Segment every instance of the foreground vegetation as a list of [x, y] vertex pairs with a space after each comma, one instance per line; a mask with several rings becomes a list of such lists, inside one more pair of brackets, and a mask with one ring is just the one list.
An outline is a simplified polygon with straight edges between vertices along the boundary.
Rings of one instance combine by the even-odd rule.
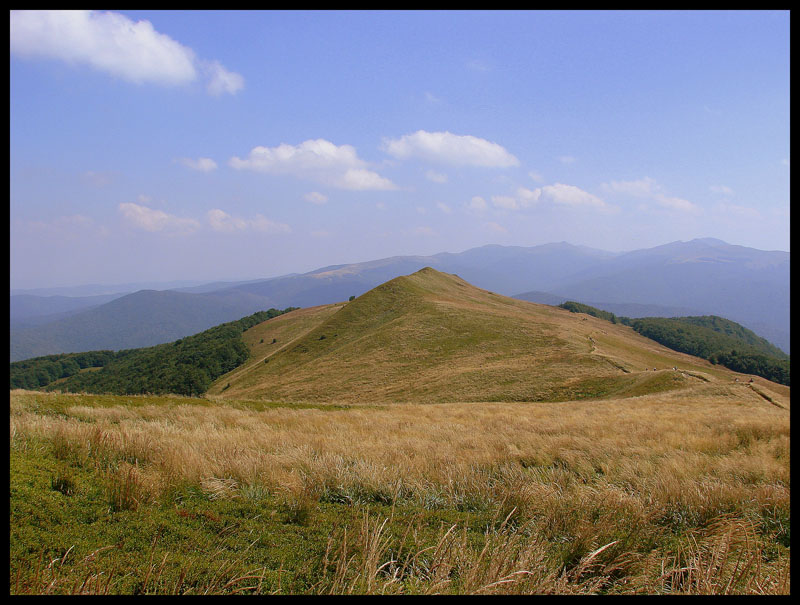
[[774, 386], [768, 400], [749, 386], [711, 378], [690, 388], [619, 400], [553, 403], [478, 403], [368, 406], [213, 400], [200, 398], [85, 395], [11, 391], [10, 589], [12, 593], [567, 593], [788, 593], [790, 588], [790, 433], [787, 388]]
[[640, 334], [676, 351], [703, 358], [737, 372], [756, 375], [781, 384], [790, 385], [790, 357], [766, 340], [737, 323], [718, 316], [695, 316], [668, 318], [652, 317], [633, 319], [572, 301], [566, 301], [558, 306], [574, 313], [584, 313], [617, 324], [628, 325]]
[[170, 343], [143, 348], [118, 351], [100, 351], [44, 356], [10, 364], [10, 388], [36, 388], [55, 389], [71, 392], [87, 392], [121, 394], [168, 393], [187, 395], [198, 395], [204, 393], [215, 379], [242, 364], [249, 356], [249, 350], [242, 338], [242, 333], [253, 326], [295, 309], [291, 307], [284, 310], [271, 309], [259, 312], [236, 321], [221, 324], [203, 332]]

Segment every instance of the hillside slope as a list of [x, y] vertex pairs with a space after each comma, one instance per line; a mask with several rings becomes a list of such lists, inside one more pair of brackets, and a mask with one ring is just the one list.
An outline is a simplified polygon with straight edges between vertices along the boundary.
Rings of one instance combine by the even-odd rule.
[[[247, 398], [294, 401], [403, 402], [484, 401], [539, 401], [630, 396], [680, 388], [699, 381], [733, 381], [734, 374], [693, 357], [672, 351], [635, 333], [632, 329], [568, 311], [509, 298], [474, 287], [457, 276], [425, 268], [411, 275], [396, 278], [371, 290], [351, 302], [297, 311], [252, 328], [244, 337], [252, 344], [250, 362], [217, 380], [207, 393], [233, 399]], [[294, 318], [303, 318], [303, 325], [288, 333]], [[258, 333], [258, 349], [253, 343]]]

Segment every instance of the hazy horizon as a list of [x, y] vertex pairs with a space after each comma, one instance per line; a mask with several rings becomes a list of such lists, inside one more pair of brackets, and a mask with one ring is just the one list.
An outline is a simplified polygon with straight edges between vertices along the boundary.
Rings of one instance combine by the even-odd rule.
[[[151, 289], [159, 285], [167, 285], [171, 288], [189, 287], [218, 282], [238, 282], [264, 280], [294, 274], [302, 274], [329, 266], [335, 266], [356, 264], [396, 257], [410, 256], [435, 256], [436, 254], [459, 253], [478, 248], [492, 246], [502, 246], [502, 244], [489, 243], [462, 250], [442, 250], [429, 254], [401, 254], [377, 258], [368, 258], [338, 262], [331, 262], [300, 270], [291, 270], [284, 273], [272, 275], [251, 275], [247, 276], [225, 275], [202, 279], [182, 279], [148, 280], [129, 282], [68, 283], [38, 286], [27, 288], [10, 288], [12, 294], [31, 291], [44, 290], [74, 289], [94, 286], [103, 287], [124, 286], [141, 286], [146, 284]], [[608, 250], [564, 241], [557, 242], [553, 241], [531, 246], [517, 246], [529, 248], [545, 245], [560, 244], [564, 243], [578, 247], [584, 247], [619, 255], [634, 251], [639, 249]], [[676, 240], [672, 242], [664, 242], [653, 247], [679, 242], [684, 240]], [[788, 254], [789, 250], [762, 250], [768, 252], [784, 252]], [[723, 242], [730, 245], [740, 245], [733, 242]], [[715, 238], [693, 238], [697, 239], [717, 239]]]
[[491, 244], [529, 247], [560, 241], [617, 253], [706, 237], [756, 249], [789, 251], [789, 11], [765, 11], [11, 11], [10, 20], [10, 290], [26, 290], [86, 285], [259, 279], [388, 257], [456, 252]]

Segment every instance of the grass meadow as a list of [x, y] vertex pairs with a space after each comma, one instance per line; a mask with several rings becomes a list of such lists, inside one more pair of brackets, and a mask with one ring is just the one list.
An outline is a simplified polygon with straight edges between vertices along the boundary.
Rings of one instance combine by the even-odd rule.
[[449, 594], [642, 594], [785, 594], [790, 588], [790, 426], [788, 405], [768, 401], [743, 385], [712, 383], [631, 398], [551, 403], [477, 403], [328, 405], [170, 397], [83, 395], [10, 391], [10, 591], [15, 594]]

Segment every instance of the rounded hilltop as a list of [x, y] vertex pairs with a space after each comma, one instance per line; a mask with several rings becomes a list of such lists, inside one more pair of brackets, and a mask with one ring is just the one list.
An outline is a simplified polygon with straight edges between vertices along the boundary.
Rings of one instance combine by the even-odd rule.
[[[349, 302], [295, 311], [253, 327], [244, 335], [251, 348], [251, 360], [218, 380], [208, 393], [228, 398], [252, 398], [290, 401], [355, 402], [530, 401], [561, 400], [633, 396], [685, 387], [727, 371], [696, 358], [667, 349], [623, 326], [553, 307], [505, 297], [473, 286], [459, 277], [428, 267], [387, 281]], [[653, 372], [651, 368], [686, 368], [703, 379], [678, 371]]]

